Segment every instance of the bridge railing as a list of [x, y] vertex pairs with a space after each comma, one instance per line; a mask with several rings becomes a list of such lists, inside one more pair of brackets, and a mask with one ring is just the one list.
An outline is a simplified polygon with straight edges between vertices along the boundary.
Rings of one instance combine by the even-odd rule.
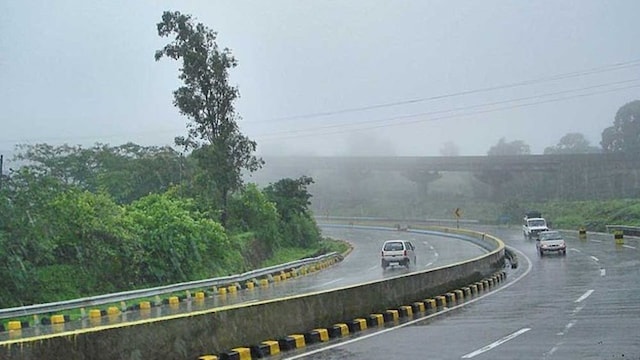
[[298, 268], [328, 259], [339, 255], [334, 252], [315, 257], [303, 259], [287, 263], [250, 271], [241, 274], [187, 282], [157, 287], [114, 293], [63, 301], [2, 309], [0, 309], [0, 319], [12, 318], [42, 314], [101, 305], [119, 303], [124, 301], [159, 296], [189, 290], [240, 283], [266, 276], [279, 273], [286, 270]]

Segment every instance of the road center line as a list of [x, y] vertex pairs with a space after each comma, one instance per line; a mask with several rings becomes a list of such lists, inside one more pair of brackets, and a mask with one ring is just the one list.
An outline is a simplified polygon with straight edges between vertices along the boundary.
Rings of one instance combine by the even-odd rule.
[[[322, 287], [328, 285], [342, 280], [342, 278], [338, 278], [324, 283], [313, 287], [310, 288], [313, 288]], [[377, 269], [377, 266], [376, 267]]]
[[475, 351], [462, 356], [462, 358], [472, 358], [476, 356], [492, 349], [506, 342], [515, 338], [520, 335], [525, 333], [532, 329], [528, 328], [523, 328], [497, 341]]
[[590, 256], [591, 258], [592, 259], [597, 262], [599, 262], [599, 259], [598, 258], [594, 256]]
[[585, 305], [581, 305], [577, 307], [573, 310], [572, 315], [576, 315], [578, 313], [583, 309]]
[[599, 243], [603, 242], [600, 240], [595, 240], [593, 239], [589, 241]]
[[629, 245], [622, 245], [623, 247], [631, 249], [635, 249], [637, 248]]
[[561, 336], [565, 335], [568, 330], [575, 325], [576, 320], [572, 320], [572, 321], [568, 323], [565, 327], [564, 331], [558, 333], [555, 335]]
[[587, 291], [581, 296], [576, 300], [575, 299], [575, 303], [578, 303], [583, 301], [591, 295], [594, 291], [595, 290], [591, 289]]
[[552, 348], [550, 350], [547, 354], [549, 356], [556, 352], [560, 346], [564, 344], [564, 342], [559, 342]]

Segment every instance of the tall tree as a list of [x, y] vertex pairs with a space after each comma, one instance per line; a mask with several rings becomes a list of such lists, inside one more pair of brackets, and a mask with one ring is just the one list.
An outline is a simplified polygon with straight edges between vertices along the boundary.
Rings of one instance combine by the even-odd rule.
[[198, 165], [204, 176], [199, 177], [208, 183], [209, 194], [215, 197], [215, 202], [221, 209], [220, 219], [224, 226], [227, 216], [227, 206], [229, 195], [242, 186], [242, 170], [254, 172], [262, 166], [263, 160], [251, 154], [255, 152], [257, 144], [241, 133], [237, 123], [238, 117], [234, 107], [234, 102], [239, 96], [238, 89], [229, 83], [229, 70], [238, 64], [228, 48], [220, 49], [216, 43], [217, 33], [200, 23], [195, 23], [191, 16], [176, 11], [172, 12], [167, 11], [162, 14], [162, 21], [157, 24], [158, 35], [162, 37], [173, 36], [173, 40], [155, 53], [156, 62], [165, 56], [182, 62], [179, 77], [185, 84], [174, 91], [174, 105], [189, 119], [187, 136], [175, 138], [176, 145], [189, 149], [194, 149]]
[[275, 203], [277, 209], [283, 220], [288, 221], [296, 214], [310, 215], [309, 207], [311, 204], [310, 200], [312, 196], [308, 190], [308, 186], [314, 183], [313, 178], [306, 176], [302, 176], [297, 179], [286, 178], [280, 180], [273, 184], [268, 185], [264, 190], [269, 200]]
[[617, 152], [640, 153], [640, 100], [635, 100], [620, 107], [615, 116], [613, 126], [603, 129], [602, 136], [601, 145], [604, 152]]
[[574, 154], [597, 153], [601, 150], [597, 147], [591, 146], [589, 142], [582, 133], [568, 133], [559, 140], [557, 145], [548, 147], [544, 149], [544, 154]]
[[284, 178], [266, 187], [264, 191], [268, 199], [274, 203], [282, 221], [280, 228], [282, 229], [283, 237], [290, 245], [306, 247], [314, 244], [318, 242], [320, 238], [320, 233], [309, 207], [311, 204], [310, 200], [312, 196], [308, 190], [308, 186], [314, 183], [313, 178], [306, 176], [302, 176], [297, 179]]

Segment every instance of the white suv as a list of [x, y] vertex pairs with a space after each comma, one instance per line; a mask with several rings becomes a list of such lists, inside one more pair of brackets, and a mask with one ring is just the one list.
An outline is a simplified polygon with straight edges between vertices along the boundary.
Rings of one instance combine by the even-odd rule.
[[526, 239], [538, 239], [538, 233], [549, 230], [545, 219], [541, 217], [537, 217], [531, 218], [526, 216], [523, 220], [523, 234]]
[[383, 269], [385, 269], [392, 264], [396, 264], [402, 266], [409, 267], [416, 264], [415, 246], [409, 241], [405, 240], [386, 240], [382, 247], [381, 254], [381, 265]]

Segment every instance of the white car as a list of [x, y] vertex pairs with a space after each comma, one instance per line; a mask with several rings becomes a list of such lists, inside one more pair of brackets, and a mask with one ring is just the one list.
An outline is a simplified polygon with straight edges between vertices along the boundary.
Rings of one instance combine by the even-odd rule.
[[539, 233], [539, 237], [536, 242], [536, 246], [540, 256], [542, 256], [547, 252], [556, 252], [562, 254], [563, 256], [566, 255], [566, 245], [565, 241], [562, 236], [558, 231], [544, 231]]
[[389, 266], [395, 264], [402, 266], [409, 267], [416, 264], [415, 246], [409, 241], [405, 240], [388, 240], [383, 243], [381, 254], [381, 265], [384, 270]]

